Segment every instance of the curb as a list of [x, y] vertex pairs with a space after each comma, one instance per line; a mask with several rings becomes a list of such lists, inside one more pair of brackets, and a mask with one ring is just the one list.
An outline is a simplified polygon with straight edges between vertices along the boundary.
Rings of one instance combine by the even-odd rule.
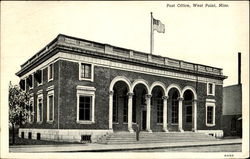
[[149, 147], [138, 147], [122, 148], [114, 148], [116, 149], [112, 148], [102, 149], [84, 150], [80, 150], [64, 151], [48, 151], [51, 152], [107, 152], [122, 151], [137, 150], [141, 150], [156, 149], [173, 148], [182, 148], [193, 147], [210, 146], [228, 145], [232, 145], [243, 144], [240, 142], [236, 142], [234, 143], [222, 143], [206, 144], [189, 145], [178, 145], [180, 146], [176, 145], [174, 146], [168, 145], [161, 146]]

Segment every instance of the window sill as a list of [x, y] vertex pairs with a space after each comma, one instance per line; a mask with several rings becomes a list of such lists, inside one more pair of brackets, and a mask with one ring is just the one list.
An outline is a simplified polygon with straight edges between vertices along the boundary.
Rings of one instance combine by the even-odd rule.
[[118, 125], [120, 123], [118, 122], [114, 123], [112, 124]]
[[215, 94], [206, 94], [209, 96], [215, 96]]
[[40, 84], [36, 85], [38, 86], [42, 86], [44, 84], [42, 83]]
[[89, 81], [93, 82], [93, 79], [91, 78], [81, 78], [78, 80], [83, 81]]
[[49, 124], [52, 124], [54, 121], [55, 120], [51, 120], [46, 122]]
[[206, 124], [207, 127], [211, 127], [215, 126], [215, 124]]
[[52, 79], [48, 79], [48, 82], [53, 81], [53, 77]]
[[123, 124], [127, 124], [129, 123], [123, 122]]
[[39, 121], [39, 122], [36, 123], [38, 124], [42, 124], [43, 121]]
[[163, 123], [158, 123], [155, 125], [163, 125]]
[[78, 124], [94, 124], [94, 122], [92, 121], [77, 121]]
[[178, 123], [171, 123], [171, 125], [178, 125]]

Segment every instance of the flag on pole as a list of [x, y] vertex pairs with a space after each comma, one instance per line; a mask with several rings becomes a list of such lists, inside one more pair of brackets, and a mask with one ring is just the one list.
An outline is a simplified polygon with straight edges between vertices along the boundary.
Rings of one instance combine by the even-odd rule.
[[150, 15], [151, 14], [150, 30], [150, 51], [151, 55], [153, 53], [154, 43], [154, 30], [155, 30], [159, 33], [165, 33], [165, 25], [159, 20], [153, 18], [153, 14], [151, 11]]
[[153, 30], [155, 30], [159, 33], [165, 33], [165, 26], [162, 22], [161, 24], [161, 21], [153, 18]]

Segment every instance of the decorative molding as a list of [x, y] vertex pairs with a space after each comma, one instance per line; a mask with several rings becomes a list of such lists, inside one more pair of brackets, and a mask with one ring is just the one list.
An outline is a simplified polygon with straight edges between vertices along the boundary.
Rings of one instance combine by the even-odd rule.
[[216, 103], [216, 100], [214, 99], [206, 99], [206, 102], [212, 103]]
[[53, 90], [54, 89], [54, 85], [49, 86], [46, 90], [47, 91]]
[[130, 97], [132, 97], [134, 94], [135, 93], [129, 92], [126, 94]]
[[130, 80], [123, 76], [116, 76], [111, 82], [109, 88], [110, 91], [113, 91], [113, 88], [116, 83], [116, 82], [121, 81], [125, 82], [127, 85], [129, 90], [127, 91], [132, 92], [131, 85], [132, 85], [130, 81], [128, 81]]
[[96, 91], [96, 88], [94, 87], [85, 86], [77, 85], [76, 88], [77, 90], [90, 91]]
[[198, 99], [194, 99], [191, 101], [195, 102], [198, 102]]
[[169, 99], [169, 96], [162, 96], [162, 99], [165, 100]]
[[185, 99], [181, 97], [178, 97], [177, 100], [182, 101]]
[[29, 93], [29, 96], [32, 98], [34, 95], [34, 93]]
[[153, 96], [150, 94], [146, 94], [145, 98], [146, 96], [146, 99], [149, 99]]
[[109, 91], [109, 95], [113, 96], [114, 92], [115, 91]]
[[130, 64], [125, 64], [120, 62], [116, 62], [109, 60], [99, 59], [91, 57], [84, 56], [84, 54], [80, 55], [71, 54], [67, 53], [59, 52], [58, 53], [47, 60], [45, 62], [34, 68], [30, 71], [21, 77], [21, 78], [25, 78], [25, 77], [39, 69], [41, 69], [46, 67], [52, 62], [54, 63], [59, 60], [62, 60], [74, 62], [84, 62], [88, 63], [93, 64], [96, 66], [98, 66], [116, 69], [134, 72], [141, 73], [143, 73], [151, 75], [165, 77], [190, 81], [196, 82], [197, 81], [203, 83], [212, 82], [218, 85], [223, 85], [223, 81], [210, 78], [202, 77], [198, 77], [193, 75], [180, 73], [163, 70], [156, 69], [143, 67], [144, 66], [137, 66]]
[[43, 93], [43, 89], [42, 89], [36, 92], [38, 93], [35, 94], [39, 95], [37, 94], [42, 94]]

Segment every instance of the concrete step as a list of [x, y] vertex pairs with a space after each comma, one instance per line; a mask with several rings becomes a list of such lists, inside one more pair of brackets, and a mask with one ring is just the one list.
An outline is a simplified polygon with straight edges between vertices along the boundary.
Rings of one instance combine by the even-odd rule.
[[136, 133], [122, 132], [116, 132], [107, 136], [106, 137], [105, 143], [108, 144], [137, 144], [156, 143], [166, 143], [185, 142], [205, 141], [211, 141], [218, 140], [213, 137], [205, 134], [204, 133], [186, 132], [175, 132], [177, 133], [169, 132], [155, 132], [151, 133], [145, 132], [140, 132], [139, 138], [140, 136], [140, 141], [136, 141]]

